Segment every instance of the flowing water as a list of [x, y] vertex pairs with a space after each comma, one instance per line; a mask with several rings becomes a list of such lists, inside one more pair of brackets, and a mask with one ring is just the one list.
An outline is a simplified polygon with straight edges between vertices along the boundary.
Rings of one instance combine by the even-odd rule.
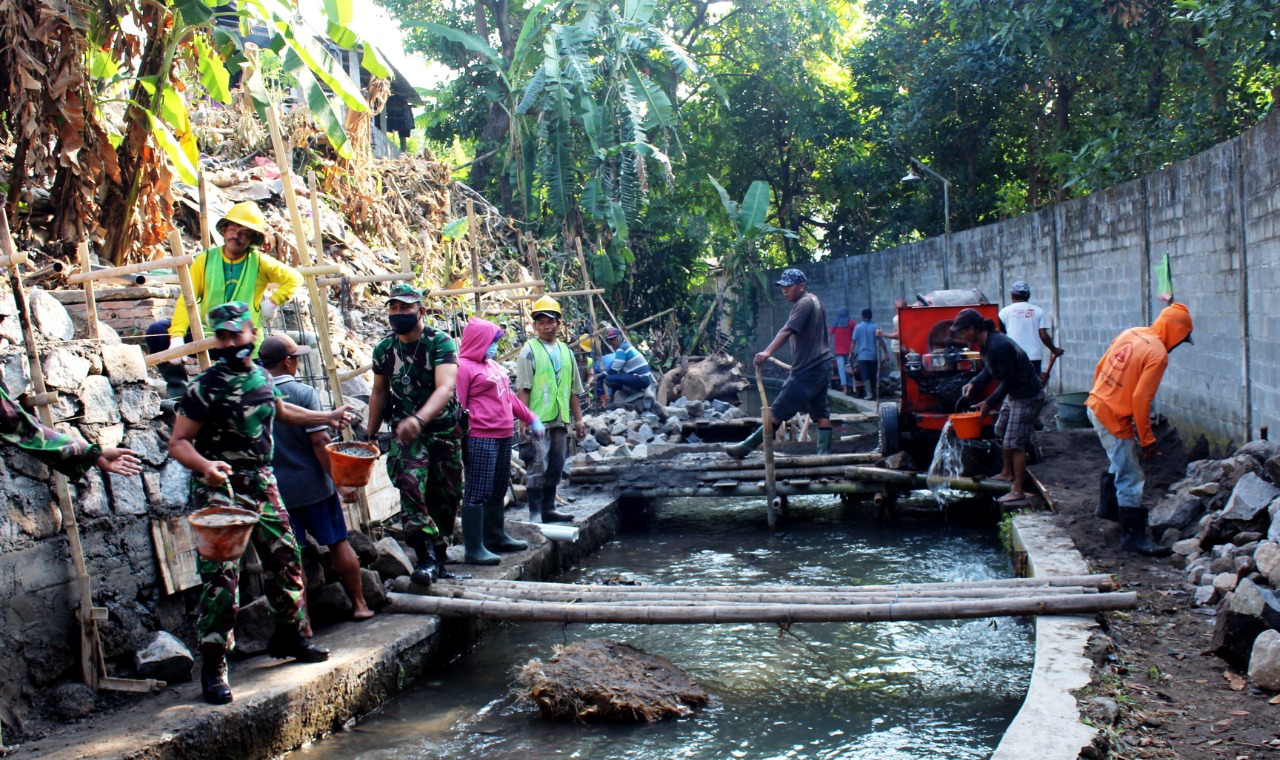
[[961, 476], [963, 468], [961, 447], [950, 420], [946, 421], [940, 435], [927, 475], [927, 485], [939, 507], [943, 508], [958, 500], [972, 498], [973, 494], [949, 487], [947, 481]]
[[[861, 624], [798, 624], [786, 632], [771, 624], [665, 626], [522, 624], [502, 626], [490, 632], [475, 650], [351, 730], [326, 739], [293, 755], [305, 759], [473, 758], [535, 760], [543, 758], [876, 758], [987, 758], [1020, 705], [1031, 673], [1034, 631], [1028, 619], [1002, 618], [957, 621]], [[677, 500], [661, 503], [647, 527], [620, 535], [565, 580], [593, 583], [617, 577], [649, 584], [743, 584], [822, 585], [958, 581], [1011, 576], [1012, 568], [991, 531], [926, 526], [888, 528], [849, 519], [828, 497], [793, 497], [786, 530], [766, 532], [759, 500], [745, 504], [728, 500]], [[554, 646], [597, 636], [617, 639], [669, 658], [712, 693], [711, 705], [688, 718], [645, 725], [590, 725], [541, 721], [536, 711], [508, 697], [518, 667], [534, 658], [550, 658]]]

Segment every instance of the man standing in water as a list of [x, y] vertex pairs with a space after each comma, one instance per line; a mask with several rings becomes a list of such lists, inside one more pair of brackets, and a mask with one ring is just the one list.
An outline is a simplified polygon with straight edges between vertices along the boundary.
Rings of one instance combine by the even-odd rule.
[[[807, 292], [807, 278], [800, 269], [786, 269], [777, 283], [785, 299], [794, 304], [787, 321], [770, 344], [753, 358], [757, 368], [770, 358], [790, 339], [793, 363], [786, 381], [771, 407], [772, 429], [776, 430], [785, 422], [804, 409], [818, 425], [817, 453], [822, 456], [831, 452], [832, 426], [827, 404], [827, 393], [833, 356], [829, 348], [827, 320], [823, 306], [816, 296]], [[763, 425], [742, 442], [725, 446], [726, 453], [735, 458], [744, 458], [763, 442]]]
[[1086, 404], [1088, 416], [1108, 456], [1110, 467], [1101, 477], [1100, 503], [1094, 516], [1119, 522], [1123, 529], [1121, 543], [1123, 550], [1156, 557], [1169, 555], [1170, 549], [1150, 541], [1146, 535], [1148, 510], [1141, 505], [1145, 478], [1139, 459], [1152, 460], [1161, 454], [1150, 420], [1151, 406], [1168, 364], [1168, 354], [1182, 343], [1192, 344], [1193, 321], [1185, 304], [1173, 303], [1162, 311], [1150, 327], [1130, 328], [1116, 337], [1096, 367], [1094, 383]]
[[373, 351], [374, 385], [369, 404], [368, 436], [376, 436], [385, 418], [395, 432], [387, 460], [388, 475], [400, 493], [405, 541], [419, 557], [411, 580], [425, 586], [440, 578], [459, 577], [446, 570], [448, 540], [452, 535], [462, 495], [462, 436], [458, 430], [460, 408], [454, 396], [458, 364], [456, 344], [447, 334], [423, 323], [426, 312], [421, 291], [404, 282], [393, 285], [386, 305], [393, 334], [378, 342]]
[[[346, 427], [348, 405], [329, 412], [313, 412], [285, 403], [267, 371], [250, 360], [257, 334], [246, 303], [231, 302], [208, 312], [218, 345], [208, 352], [215, 363], [194, 380], [181, 400], [169, 444], [170, 456], [192, 471], [191, 500], [193, 507], [232, 506], [256, 512], [260, 517], [251, 535], [266, 573], [264, 590], [276, 628], [266, 648], [270, 656], [311, 663], [327, 660], [330, 652], [305, 638], [304, 578], [299, 548], [280, 498], [271, 465], [274, 445], [272, 433], [274, 419], [290, 425]], [[202, 657], [201, 688], [205, 700], [215, 705], [232, 702], [225, 656], [232, 647], [239, 596], [239, 560], [218, 562], [199, 556], [197, 564], [203, 583], [196, 623]]]

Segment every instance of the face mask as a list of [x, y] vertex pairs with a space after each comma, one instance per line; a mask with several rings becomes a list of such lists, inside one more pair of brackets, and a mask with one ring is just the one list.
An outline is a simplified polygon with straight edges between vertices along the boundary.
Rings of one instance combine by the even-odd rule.
[[415, 313], [401, 313], [389, 315], [389, 322], [392, 329], [396, 334], [402, 335], [410, 333], [417, 328], [419, 321], [419, 315]]
[[498, 344], [495, 342], [488, 347], [485, 354], [486, 359], [492, 360], [497, 356], [498, 350]]
[[247, 368], [249, 364], [249, 358], [252, 352], [252, 345], [236, 346], [212, 348], [209, 351], [210, 357], [215, 361], [225, 362], [233, 367], [240, 367]]

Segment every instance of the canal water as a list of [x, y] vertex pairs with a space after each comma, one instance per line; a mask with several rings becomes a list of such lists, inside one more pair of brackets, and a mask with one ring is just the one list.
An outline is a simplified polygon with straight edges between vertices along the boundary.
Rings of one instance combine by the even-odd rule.
[[[475, 650], [353, 728], [293, 754], [306, 759], [475, 758], [533, 760], [543, 758], [861, 758], [891, 760], [911, 758], [985, 758], [992, 752], [1020, 705], [1029, 682], [1033, 655], [1033, 628], [1029, 619], [1002, 619], [868, 624], [797, 624], [787, 632], [772, 624], [678, 626], [511, 624], [492, 630]], [[886, 528], [846, 513], [829, 497], [794, 497], [785, 530], [768, 533], [758, 499], [748, 505], [728, 500], [674, 500], [660, 503], [646, 526], [622, 534], [564, 580], [593, 583], [619, 578], [646, 584], [838, 585], [975, 580], [1012, 576], [1012, 566], [991, 530], [930, 525]], [[535, 709], [509, 696], [517, 670], [529, 660], [550, 658], [554, 646], [597, 637], [615, 638], [672, 660], [709, 691], [713, 702], [692, 717], [644, 725], [593, 725], [542, 721]]]

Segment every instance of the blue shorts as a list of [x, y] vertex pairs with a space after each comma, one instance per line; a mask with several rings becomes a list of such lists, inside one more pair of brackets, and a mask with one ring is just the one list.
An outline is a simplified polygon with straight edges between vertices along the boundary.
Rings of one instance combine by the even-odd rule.
[[296, 508], [287, 508], [292, 527], [300, 545], [305, 546], [304, 532], [311, 535], [319, 545], [330, 546], [347, 540], [348, 532], [340, 499], [336, 492], [322, 501]]

